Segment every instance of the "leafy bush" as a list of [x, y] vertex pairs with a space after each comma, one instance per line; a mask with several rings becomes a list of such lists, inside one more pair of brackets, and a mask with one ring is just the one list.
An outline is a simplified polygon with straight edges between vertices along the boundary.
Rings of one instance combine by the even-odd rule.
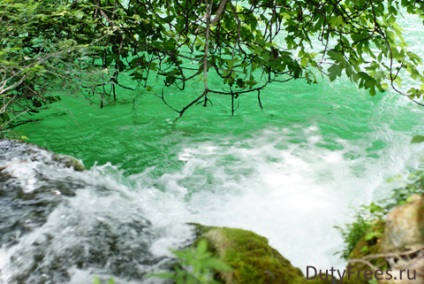
[[381, 219], [383, 215], [384, 209], [373, 203], [369, 206], [362, 206], [360, 210], [356, 213], [354, 222], [348, 224], [344, 227], [336, 227], [340, 232], [344, 240], [345, 248], [340, 252], [339, 252], [342, 258], [347, 260], [361, 238], [365, 236], [366, 240], [379, 236], [380, 232], [374, 232], [369, 230], [371, 230], [376, 219]]
[[177, 262], [173, 272], [167, 272], [151, 275], [153, 276], [165, 279], [169, 279], [178, 284], [209, 284], [220, 283], [213, 279], [214, 273], [218, 271], [227, 271], [231, 268], [212, 255], [208, 250], [208, 245], [205, 239], [201, 239], [198, 243], [196, 247], [191, 247], [181, 250], [172, 251], [177, 258]]

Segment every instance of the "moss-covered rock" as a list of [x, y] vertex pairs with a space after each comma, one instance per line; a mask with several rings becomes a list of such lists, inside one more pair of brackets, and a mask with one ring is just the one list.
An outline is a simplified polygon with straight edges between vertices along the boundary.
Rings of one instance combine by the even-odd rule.
[[315, 284], [334, 283], [329, 280], [322, 280], [318, 279], [310, 280], [306, 280], [300, 269], [295, 267], [276, 250], [269, 245], [267, 239], [250, 231], [240, 229], [221, 227], [209, 227], [197, 224], [193, 224], [196, 228], [198, 237], [197, 241], [204, 239], [208, 242], [210, 251], [223, 262], [230, 266], [233, 270], [226, 272], [221, 272], [217, 273], [216, 278], [220, 282], [228, 284], [235, 284], [239, 283], [246, 284], [259, 284], [263, 283], [276, 284]]

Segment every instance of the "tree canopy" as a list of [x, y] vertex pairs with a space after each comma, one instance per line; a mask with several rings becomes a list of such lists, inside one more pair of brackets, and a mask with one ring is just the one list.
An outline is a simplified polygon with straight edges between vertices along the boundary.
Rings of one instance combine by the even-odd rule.
[[[261, 91], [270, 83], [301, 79], [311, 84], [317, 82], [317, 76], [326, 76], [333, 81], [344, 74], [359, 87], [367, 89], [372, 95], [390, 88], [419, 104], [424, 92], [424, 74], [419, 68], [422, 59], [408, 49], [396, 19], [411, 14], [424, 15], [424, 2], [407, 0], [252, 0], [245, 1], [228, 0], [62, 0], [0, 0], [0, 20], [3, 27], [0, 31], [0, 121], [2, 131], [28, 121], [27, 115], [60, 98], [52, 95], [53, 89], [62, 89], [78, 81], [78, 89], [87, 97], [100, 96], [102, 108], [106, 97], [117, 98], [117, 87], [132, 89], [136, 85], [155, 93], [181, 117], [187, 109], [197, 104], [209, 106], [211, 93], [229, 96], [234, 113], [234, 102], [240, 95], [254, 93], [261, 108]], [[173, 86], [183, 91], [191, 80], [203, 85], [203, 91], [178, 110], [166, 101], [166, 87]], [[133, 85], [123, 85], [119, 77], [125, 73], [134, 81]], [[417, 84], [402, 86], [402, 79], [406, 76], [412, 78]], [[151, 84], [150, 77], [158, 78], [163, 84], [163, 89]], [[210, 84], [208, 80], [212, 76], [219, 79], [219, 84]]]

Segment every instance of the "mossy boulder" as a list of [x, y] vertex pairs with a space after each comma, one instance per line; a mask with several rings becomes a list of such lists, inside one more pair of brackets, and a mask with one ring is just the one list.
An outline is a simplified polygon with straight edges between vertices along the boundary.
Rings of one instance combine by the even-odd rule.
[[217, 273], [215, 278], [220, 282], [228, 284], [235, 284], [239, 283], [246, 284], [259, 284], [263, 283], [276, 284], [316, 284], [333, 283], [331, 280], [327, 281], [318, 279], [314, 280], [306, 280], [300, 269], [295, 267], [276, 250], [269, 245], [267, 239], [250, 231], [240, 229], [223, 227], [210, 227], [197, 224], [191, 224], [195, 226], [197, 233], [197, 241], [204, 239], [208, 242], [209, 250], [218, 258], [232, 268], [231, 271]]

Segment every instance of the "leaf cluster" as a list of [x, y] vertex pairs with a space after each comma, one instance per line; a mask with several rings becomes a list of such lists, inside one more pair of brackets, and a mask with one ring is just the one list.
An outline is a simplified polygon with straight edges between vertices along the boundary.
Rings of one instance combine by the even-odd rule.
[[[380, 228], [374, 225], [379, 221], [381, 221], [386, 212], [383, 208], [378, 205], [372, 202], [369, 206], [362, 206], [359, 211], [355, 214], [354, 221], [348, 224], [344, 227], [335, 226], [336, 228], [341, 234], [344, 241], [344, 249], [338, 253], [342, 259], [348, 260], [351, 254], [361, 239], [364, 238], [365, 241], [371, 241], [376, 238], [380, 238], [383, 232]], [[368, 246], [363, 246], [362, 249], [368, 249]], [[367, 251], [363, 251], [364, 253]]]
[[[76, 60], [83, 57], [86, 50], [85, 46], [97, 35], [91, 33], [79, 22], [78, 11], [73, 11], [70, 3], [63, 1], [20, 1], [0, 0], [0, 18], [3, 27], [0, 32], [0, 130], [4, 131], [31, 120], [31, 114], [36, 113], [51, 103], [58, 101], [60, 97], [51, 94], [55, 90], [61, 90], [68, 85], [74, 74], [77, 66]], [[86, 21], [83, 25], [89, 25]], [[88, 35], [91, 39], [85, 39]]]
[[[115, 99], [121, 89], [134, 89], [134, 84], [157, 95], [180, 115], [195, 104], [211, 105], [210, 94], [230, 96], [232, 113], [235, 109], [235, 100], [248, 93], [257, 93], [258, 103], [262, 108], [261, 91], [270, 83], [301, 79], [311, 84], [318, 82], [318, 76], [327, 76], [331, 81], [345, 75], [361, 88], [366, 88], [372, 96], [390, 87], [418, 104], [424, 93], [424, 76], [419, 67], [422, 59], [408, 49], [397, 20], [405, 14], [424, 14], [424, 4], [419, 1], [399, 0], [351, 0], [339, 1], [317, 0], [250, 0], [246, 1], [230, 0], [127, 0], [63, 0], [59, 1], [45, 0], [0, 0], [0, 19], [5, 28], [0, 31], [0, 117], [3, 129], [23, 113], [29, 114], [53, 101], [47, 99], [53, 85], [61, 89], [71, 82], [80, 82], [79, 90], [90, 100], [98, 99], [102, 108], [109, 98]], [[158, 90], [157, 81], [163, 86], [184, 90], [189, 82], [203, 83], [203, 91], [196, 96], [187, 95], [185, 107], [177, 109], [168, 103], [165, 92]], [[121, 74], [128, 74], [135, 83], [130, 85], [121, 83]], [[417, 82], [403, 88], [401, 84], [405, 76]]]
[[227, 271], [231, 268], [217, 258], [213, 257], [211, 253], [208, 250], [207, 240], [201, 239], [198, 242], [196, 247], [191, 247], [181, 250], [172, 251], [177, 258], [177, 262], [173, 272], [168, 272], [152, 275], [160, 278], [173, 280], [174, 283], [179, 284], [209, 284], [220, 283], [213, 279], [214, 274], [219, 271]]

